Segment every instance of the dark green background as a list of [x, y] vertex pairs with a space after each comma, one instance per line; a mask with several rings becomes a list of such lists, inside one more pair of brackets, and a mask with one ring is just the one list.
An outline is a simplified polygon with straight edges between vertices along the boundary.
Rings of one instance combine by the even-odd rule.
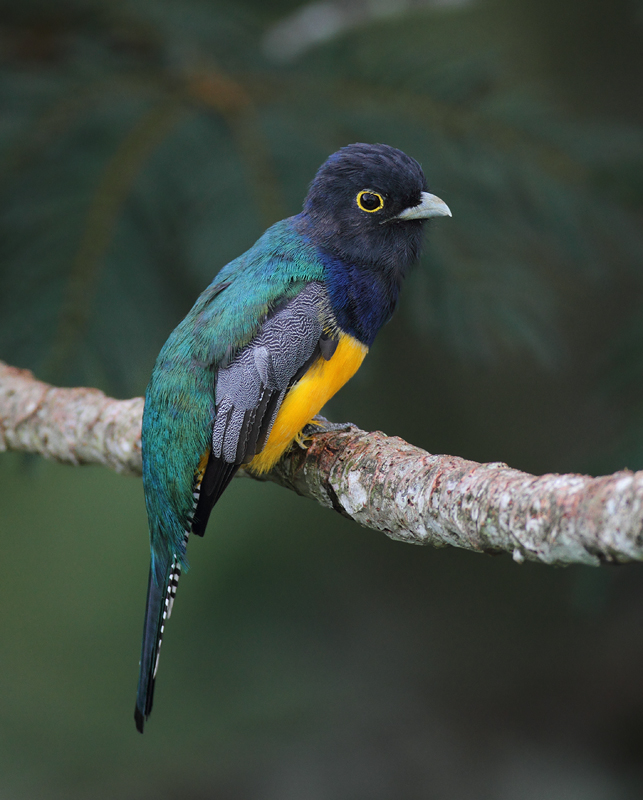
[[[143, 393], [156, 354], [167, 335], [219, 268], [250, 245], [270, 222], [298, 210], [313, 172], [331, 151], [353, 141], [386, 141], [421, 160], [432, 189], [451, 206], [454, 217], [431, 225], [422, 263], [408, 281], [400, 309], [356, 377], [327, 408], [330, 417], [398, 435], [432, 451], [496, 461], [533, 472], [576, 471], [599, 473], [642, 466], [643, 298], [643, 5], [633, 0], [486, 0], [449, 6], [342, 3], [356, 12], [356, 24], [289, 61], [278, 61], [265, 51], [266, 35], [300, 9], [297, 2], [162, 0], [0, 2], [0, 357], [60, 385], [93, 385], [121, 398]], [[236, 480], [218, 505], [205, 540], [191, 543], [192, 570], [183, 580], [163, 650], [154, 713], [142, 738], [132, 720], [148, 563], [146, 524], [140, 481], [92, 468], [74, 469], [6, 453], [0, 459], [0, 529], [4, 551], [0, 594], [0, 798], [204, 798], [256, 800], [633, 800], [643, 795], [643, 580], [639, 566], [555, 569], [455, 551], [417, 548], [389, 541], [274, 486]]]

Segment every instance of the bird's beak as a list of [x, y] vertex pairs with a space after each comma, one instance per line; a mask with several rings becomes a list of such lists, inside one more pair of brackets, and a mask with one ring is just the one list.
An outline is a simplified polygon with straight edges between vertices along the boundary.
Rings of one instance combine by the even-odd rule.
[[422, 192], [420, 204], [415, 206], [404, 209], [402, 212], [393, 218], [395, 220], [403, 220], [424, 219], [432, 217], [445, 216], [451, 217], [452, 213], [446, 203], [438, 197], [427, 192]]

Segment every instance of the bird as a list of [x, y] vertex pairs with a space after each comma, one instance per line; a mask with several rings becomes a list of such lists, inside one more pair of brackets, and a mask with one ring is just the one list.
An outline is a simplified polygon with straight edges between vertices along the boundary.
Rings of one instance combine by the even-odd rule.
[[452, 216], [446, 203], [428, 191], [426, 178], [418, 161], [390, 145], [357, 143], [342, 147], [321, 165], [310, 185], [301, 213], [272, 224], [249, 250], [223, 267], [166, 341], [157, 358], [146, 393], [142, 429], [143, 482], [150, 537], [151, 558], [135, 714], [136, 727], [141, 734], [151, 712], [162, 637], [172, 609], [180, 575], [188, 566], [186, 551], [190, 534], [203, 536], [213, 507], [240, 467], [258, 476], [270, 470], [327, 402], [357, 372], [381, 327], [389, 320], [397, 304], [403, 280], [420, 255], [424, 223], [431, 217]]

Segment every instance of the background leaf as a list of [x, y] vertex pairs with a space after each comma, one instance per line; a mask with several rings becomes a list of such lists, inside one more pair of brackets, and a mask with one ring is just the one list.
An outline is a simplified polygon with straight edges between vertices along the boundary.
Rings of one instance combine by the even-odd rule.
[[[142, 394], [160, 346], [219, 268], [249, 247], [271, 222], [298, 211], [314, 171], [333, 150], [352, 141], [384, 141], [421, 160], [432, 190], [447, 201], [455, 216], [430, 226], [421, 264], [408, 279], [399, 310], [356, 377], [330, 404], [329, 416], [401, 436], [432, 451], [506, 463], [531, 471], [606, 471], [643, 466], [642, 396], [643, 130], [640, 7], [625, 0], [498, 0], [440, 3], [169, 0], [3, 0], [0, 17], [0, 357], [56, 383], [94, 385], [119, 396]], [[164, 647], [155, 711], [143, 738], [135, 733], [132, 717], [148, 555], [141, 484], [103, 471], [28, 462], [6, 453], [0, 461], [0, 520], [7, 562], [1, 589], [0, 795], [10, 797], [300, 798], [484, 800], [616, 800], [641, 796], [643, 585], [638, 568], [552, 570], [453, 551], [429, 551], [382, 540], [274, 487], [237, 480], [221, 500], [205, 541], [196, 543]], [[312, 8], [319, 26], [341, 7], [349, 22], [280, 53], [284, 32]]]

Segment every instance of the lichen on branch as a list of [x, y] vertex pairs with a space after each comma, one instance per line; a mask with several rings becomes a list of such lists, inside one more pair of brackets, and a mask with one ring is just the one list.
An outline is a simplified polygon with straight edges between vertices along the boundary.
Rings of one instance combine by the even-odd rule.
[[[554, 565], [643, 561], [643, 472], [624, 471], [597, 478], [575, 474], [534, 476], [498, 463], [482, 464], [453, 456], [432, 454], [381, 432], [367, 433], [353, 426], [343, 430], [320, 431], [311, 435], [306, 448], [294, 447], [266, 477], [391, 538], [410, 543], [457, 547], [479, 552], [510, 553], [517, 562], [532, 560]], [[21, 450], [70, 464], [101, 464], [122, 473], [137, 475], [141, 472], [141, 423], [143, 399], [115, 400], [92, 388], [55, 388], [35, 379], [30, 373], [0, 363], [0, 450]]]
[[92, 388], [57, 388], [35, 379], [29, 371], [16, 369], [0, 362], [0, 450], [15, 450], [38, 454], [50, 459], [74, 465], [101, 464], [122, 473], [141, 475], [141, 426], [144, 401], [140, 398], [121, 401], [110, 398], [100, 391]]

